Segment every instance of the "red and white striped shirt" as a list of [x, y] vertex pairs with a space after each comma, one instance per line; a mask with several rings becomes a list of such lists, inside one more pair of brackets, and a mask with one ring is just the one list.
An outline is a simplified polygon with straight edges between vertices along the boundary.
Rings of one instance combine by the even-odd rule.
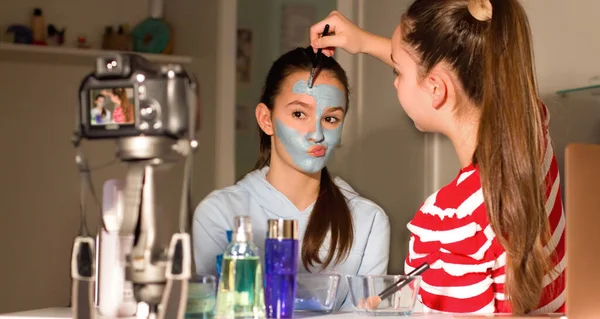
[[[405, 263], [405, 273], [409, 272], [424, 262], [428, 262], [431, 268], [422, 275], [422, 282], [419, 296], [425, 311], [456, 313], [479, 313], [512, 312], [504, 294], [506, 252], [497, 239], [490, 225], [487, 215], [477, 166], [471, 165], [462, 169], [455, 180], [430, 196], [424, 203], [411, 222], [407, 225], [412, 234], [409, 245], [409, 254]], [[554, 253], [554, 270], [543, 278], [544, 291], [539, 307], [534, 313], [565, 312], [565, 221], [560, 189], [560, 178], [557, 164], [548, 132], [548, 116], [544, 116], [545, 120], [546, 143], [545, 154], [542, 166], [548, 186], [546, 190], [546, 208], [552, 235], [545, 247], [547, 253]]]

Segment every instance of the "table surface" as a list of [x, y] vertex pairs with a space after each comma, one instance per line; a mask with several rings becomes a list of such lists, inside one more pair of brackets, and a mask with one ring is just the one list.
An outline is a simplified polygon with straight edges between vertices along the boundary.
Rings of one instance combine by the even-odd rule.
[[[61, 308], [50, 308], [28, 311], [5, 314], [0, 315], [0, 319], [46, 319], [50, 318], [55, 319], [72, 319], [71, 308], [59, 307]], [[459, 315], [437, 314], [430, 314], [416, 313], [410, 316], [386, 316], [382, 318], [391, 319], [397, 318], [408, 319], [412, 318], [427, 319], [461, 319], [492, 318], [515, 318], [532, 319], [536, 318], [540, 319], [557, 318], [566, 319], [567, 317], [559, 314], [553, 315], [542, 316], [516, 317], [508, 315]], [[346, 319], [350, 319], [369, 318], [369, 317], [350, 312], [346, 312], [342, 313], [338, 313], [325, 315], [313, 315], [309, 318]], [[115, 318], [104, 317], [99, 315], [97, 319], [113, 319]], [[308, 316], [303, 316], [301, 317], [305, 318]]]

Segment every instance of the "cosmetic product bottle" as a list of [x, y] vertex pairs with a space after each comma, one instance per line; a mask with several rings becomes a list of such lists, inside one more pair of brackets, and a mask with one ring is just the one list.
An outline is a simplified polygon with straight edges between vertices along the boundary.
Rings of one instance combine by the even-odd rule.
[[294, 311], [298, 262], [298, 224], [296, 220], [270, 219], [268, 222], [268, 228], [267, 237], [265, 243], [265, 296], [266, 314], [268, 318], [292, 318]]
[[217, 295], [217, 303], [215, 311], [215, 319], [237, 319], [241, 318], [264, 319], [265, 313], [264, 294], [262, 268], [257, 246], [253, 242], [251, 217], [247, 216], [235, 216], [232, 240], [223, 253], [223, 262], [219, 280]]
[[40, 45], [46, 45], [46, 33], [45, 35], [46, 28], [42, 11], [43, 10], [39, 8], [35, 8], [31, 20], [31, 26], [33, 37], [33, 44]]
[[131, 39], [129, 33], [129, 26], [126, 24], [121, 24], [123, 25], [119, 25], [118, 29], [117, 34], [113, 36], [114, 46], [113, 50], [122, 51], [130, 51], [131, 49]]
[[102, 43], [101, 48], [104, 50], [113, 50], [114, 47], [112, 43], [114, 35], [114, 31], [112, 26], [105, 26], [105, 31], [102, 38]]

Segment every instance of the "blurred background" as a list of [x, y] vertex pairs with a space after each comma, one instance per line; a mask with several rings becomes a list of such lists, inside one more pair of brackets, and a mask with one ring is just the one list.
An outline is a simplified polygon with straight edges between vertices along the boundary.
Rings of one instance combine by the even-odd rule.
[[[308, 27], [337, 9], [370, 32], [389, 37], [410, 0], [165, 0], [163, 12], [155, 12], [152, 0], [113, 0], [91, 1], [63, 0], [20, 0], [0, 3], [0, 91], [2, 115], [0, 119], [0, 250], [3, 254], [0, 264], [0, 313], [54, 306], [68, 306], [70, 296], [70, 256], [73, 238], [78, 230], [79, 181], [70, 139], [74, 128], [80, 82], [94, 67], [94, 57], [106, 50], [131, 50], [160, 53], [147, 56], [154, 62], [180, 62], [195, 73], [200, 84], [202, 117], [194, 174], [194, 203], [198, 202], [212, 190], [232, 184], [252, 169], [258, 154], [258, 136], [254, 112], [270, 64], [281, 54], [295, 46], [308, 46]], [[455, 177], [459, 168], [452, 146], [444, 137], [419, 133], [397, 102], [391, 69], [372, 58], [338, 52], [335, 56], [350, 75], [351, 104], [341, 146], [330, 166], [334, 172], [349, 182], [358, 192], [382, 206], [390, 218], [392, 233], [390, 273], [401, 273], [408, 246], [408, 232], [405, 227], [426, 196]], [[529, 15], [533, 35], [539, 85], [544, 101], [551, 110], [551, 127], [557, 156], [562, 167], [564, 147], [571, 142], [600, 143], [600, 89], [593, 87], [600, 84], [600, 43], [598, 37], [600, 2], [593, 0], [522, 0]], [[181, 184], [182, 164], [159, 175], [159, 237], [166, 242], [176, 226]], [[92, 166], [102, 166], [114, 159], [114, 142], [84, 142], [83, 149]], [[149, 35], [148, 17], [158, 15], [171, 32], [169, 47], [154, 47], [150, 38], [164, 37], [162, 33]], [[125, 167], [116, 164], [94, 171], [95, 188], [100, 197], [103, 182], [110, 178], [124, 178]], [[35, 42], [36, 31], [45, 34], [44, 45], [24, 44], [16, 42]], [[557, 93], [572, 88], [585, 89]], [[90, 223], [90, 228], [95, 231], [98, 225]]]

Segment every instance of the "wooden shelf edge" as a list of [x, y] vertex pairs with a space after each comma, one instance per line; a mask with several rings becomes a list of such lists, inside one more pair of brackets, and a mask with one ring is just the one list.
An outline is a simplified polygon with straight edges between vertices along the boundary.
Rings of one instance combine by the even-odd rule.
[[[83, 49], [72, 47], [44, 46], [25, 44], [20, 44], [8, 43], [0, 43], [0, 52], [9, 53], [14, 53], [51, 55], [79, 57], [86, 57], [93, 58], [115, 52], [115, 51], [92, 49]], [[192, 57], [188, 56], [157, 54], [137, 53], [152, 62], [161, 63], [170, 63], [189, 64], [193, 62]]]

